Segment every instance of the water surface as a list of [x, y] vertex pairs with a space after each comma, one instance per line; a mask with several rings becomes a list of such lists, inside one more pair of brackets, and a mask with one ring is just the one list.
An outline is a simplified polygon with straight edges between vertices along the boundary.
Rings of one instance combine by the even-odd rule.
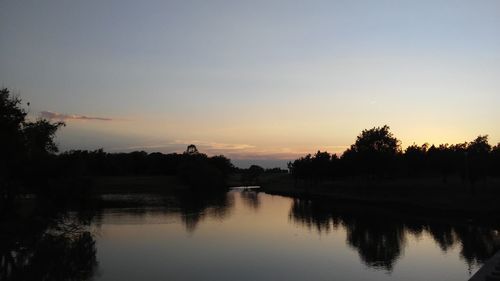
[[451, 223], [446, 220], [430, 221], [424, 218], [393, 216], [387, 213], [345, 208], [336, 209], [327, 204], [305, 199], [295, 199], [248, 191], [233, 191], [218, 197], [208, 199], [191, 197], [173, 199], [165, 206], [142, 209], [107, 209], [93, 224], [92, 228], [96, 238], [98, 269], [96, 280], [195, 280], [467, 280], [496, 249], [498, 234], [493, 227], [484, 227], [461, 223]]
[[31, 217], [14, 217], [9, 221], [2, 221], [0, 235], [0, 280], [96, 280], [100, 281], [145, 280], [151, 281], [170, 280], [403, 280], [466, 280], [489, 258], [500, 248], [499, 223], [493, 218], [473, 219], [436, 213], [426, 214], [419, 210], [413, 212], [347, 203], [275, 196], [250, 190], [234, 190], [227, 193], [203, 193], [183, 192], [167, 195], [109, 195], [95, 208], [86, 208], [77, 212], [50, 212], [40, 209]]

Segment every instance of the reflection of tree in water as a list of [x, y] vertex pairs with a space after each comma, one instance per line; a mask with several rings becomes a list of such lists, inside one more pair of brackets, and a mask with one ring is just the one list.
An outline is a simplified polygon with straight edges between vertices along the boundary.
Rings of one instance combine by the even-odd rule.
[[357, 249], [361, 258], [368, 266], [390, 270], [392, 269], [396, 261], [400, 257], [405, 244], [405, 235], [403, 225], [396, 222], [391, 222], [383, 218], [371, 216], [363, 217], [359, 218], [346, 216], [342, 218], [343, 224], [346, 228], [347, 232], [347, 240], [348, 244]]
[[0, 280], [20, 281], [41, 280], [87, 280], [91, 279], [97, 268], [95, 240], [90, 232], [78, 221], [67, 219], [37, 216], [26, 219], [11, 219], [1, 222], [3, 231], [0, 235]]
[[368, 266], [392, 270], [394, 264], [401, 254], [402, 249], [405, 241], [404, 230], [401, 224], [389, 222], [383, 218], [372, 216], [334, 213], [331, 209], [322, 204], [319, 204], [312, 200], [302, 199], [294, 199], [289, 215], [292, 220], [309, 228], [314, 228], [320, 233], [325, 232], [327, 233], [336, 228], [341, 224], [346, 228], [347, 236], [347, 243], [358, 251], [361, 258]]
[[451, 225], [441, 224], [432, 224], [427, 227], [427, 230], [441, 250], [446, 252], [449, 249], [454, 246], [457, 241], [457, 239], [454, 233], [453, 228]]
[[461, 255], [469, 265], [477, 264], [481, 264], [485, 262], [500, 249], [500, 237], [497, 231], [491, 229], [465, 226], [462, 226], [455, 228], [455, 232], [461, 244]]
[[386, 212], [348, 207], [332, 207], [332, 203], [324, 204], [318, 201], [303, 199], [294, 199], [289, 216], [295, 222], [305, 226], [310, 229], [314, 228], [320, 233], [330, 231], [334, 227], [340, 224], [345, 227], [347, 235], [347, 243], [358, 251], [362, 261], [369, 266], [375, 268], [380, 268], [391, 271], [397, 260], [401, 257], [406, 241], [406, 235], [412, 235], [419, 236], [427, 231], [441, 249], [446, 252], [457, 244], [461, 247], [460, 254], [470, 268], [476, 264], [482, 264], [500, 249], [500, 235], [493, 227], [489, 226], [484, 227], [476, 225], [464, 224], [453, 225], [445, 222], [429, 222], [425, 220], [408, 217], [403, 218], [392, 215]]
[[444, 252], [456, 245], [460, 245], [460, 255], [468, 265], [469, 269], [476, 265], [480, 265], [484, 263], [500, 249], [500, 236], [497, 230], [492, 227], [485, 227], [469, 225], [459, 225], [455, 226], [435, 224], [431, 224], [427, 227], [429, 232], [435, 241]]
[[[138, 218], [153, 214], [158, 214], [179, 217], [186, 228], [187, 232], [193, 232], [196, 228], [199, 222], [207, 218], [217, 219], [221, 220], [229, 215], [234, 203], [233, 193], [222, 190], [206, 190], [188, 189], [152, 195], [136, 195], [124, 200], [118, 196], [118, 204], [119, 208], [124, 208], [119, 211], [120, 215], [133, 216]], [[93, 224], [98, 224], [101, 218], [97, 217], [93, 220]], [[111, 207], [116, 206], [116, 202], [111, 201]]]
[[319, 233], [324, 232], [329, 233], [332, 227], [338, 226], [338, 220], [334, 217], [319, 204], [314, 204], [312, 200], [306, 200], [295, 198], [290, 211], [289, 218], [300, 224], [304, 225], [308, 228], [315, 228]]
[[178, 194], [176, 197], [182, 220], [185, 225], [188, 232], [193, 232], [196, 228], [199, 222], [207, 217], [222, 219], [228, 216], [234, 203], [234, 199], [232, 193], [220, 192], [207, 192], [187, 191]]
[[240, 193], [241, 195], [242, 202], [247, 206], [252, 209], [257, 210], [260, 208], [261, 203], [258, 192], [252, 191], [251, 190], [249, 191], [245, 190]]

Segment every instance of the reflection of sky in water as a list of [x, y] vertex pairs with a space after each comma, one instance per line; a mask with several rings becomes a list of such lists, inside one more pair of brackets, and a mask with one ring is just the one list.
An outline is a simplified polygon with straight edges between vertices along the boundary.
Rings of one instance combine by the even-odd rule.
[[[230, 205], [226, 211], [222, 206], [209, 206], [198, 214], [191, 213], [188, 208], [196, 209], [196, 206], [178, 205], [167, 210], [151, 209], [136, 213], [113, 211], [105, 212], [96, 227], [99, 268], [98, 280], [162, 280], [166, 278], [174, 280], [467, 280], [469, 268], [476, 271], [477, 265], [469, 266], [462, 256], [463, 248], [457, 238], [457, 234], [451, 234], [454, 241], [444, 250], [436, 242], [436, 237], [441, 236], [446, 240], [446, 229], [433, 235], [427, 229], [403, 225], [382, 223], [380, 232], [372, 225], [368, 225], [358, 217], [341, 216], [339, 221], [326, 219], [308, 210], [301, 214], [297, 213], [298, 202], [284, 197], [234, 191], [229, 193], [227, 200], [217, 202]], [[384, 261], [373, 262], [372, 258], [394, 259], [392, 266], [384, 266]], [[188, 216], [196, 216], [196, 220], [189, 220]], [[322, 220], [319, 227], [315, 222]], [[394, 245], [394, 241], [399, 241], [399, 245]]]

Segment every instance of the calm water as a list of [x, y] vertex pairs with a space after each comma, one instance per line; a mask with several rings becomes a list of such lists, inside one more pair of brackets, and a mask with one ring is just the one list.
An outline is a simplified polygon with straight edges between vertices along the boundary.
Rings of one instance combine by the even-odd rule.
[[[160, 197], [149, 197], [152, 208], [105, 208], [97, 213], [81, 218], [79, 226], [61, 220], [44, 234], [16, 238], [12, 243], [3, 241], [2, 250], [11, 247], [9, 251], [18, 265], [10, 266], [2, 256], [3, 280], [29, 280], [27, 272], [34, 276], [46, 275], [46, 280], [99, 280], [103, 281], [134, 280], [390, 280], [467, 280], [499, 247], [499, 236], [493, 224], [455, 220], [450, 218], [430, 219], [373, 209], [363, 209], [352, 206], [275, 196], [251, 191], [233, 191], [222, 194], [207, 196], [188, 194]], [[23, 269], [15, 274], [14, 267]]]
[[169, 207], [155, 208], [143, 210], [107, 210], [92, 226], [96, 241], [98, 267], [97, 280], [231, 280], [466, 280], [476, 271], [481, 260], [490, 256], [497, 237], [495, 230], [459, 224], [455, 226], [442, 222], [430, 223], [422, 219], [388, 218], [383, 215], [351, 210], [343, 211], [330, 210], [309, 200], [302, 200], [245, 191], [233, 191], [219, 198], [201, 199], [184, 198], [178, 201], [172, 200]]

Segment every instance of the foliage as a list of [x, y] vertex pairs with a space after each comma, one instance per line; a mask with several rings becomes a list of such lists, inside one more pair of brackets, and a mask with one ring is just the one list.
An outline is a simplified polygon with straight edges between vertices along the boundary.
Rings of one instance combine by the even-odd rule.
[[357, 137], [356, 142], [351, 147], [351, 157], [353, 157], [361, 173], [371, 176], [375, 175], [380, 176], [387, 174], [387, 172], [393, 171], [396, 157], [401, 150], [400, 145], [400, 141], [394, 137], [390, 130], [389, 126], [385, 125], [381, 127], [377, 127], [367, 130], [363, 130], [361, 134]]
[[1, 155], [0, 160], [0, 201], [10, 201], [15, 195], [19, 193], [22, 185], [29, 187], [32, 180], [36, 179], [40, 188], [47, 179], [47, 170], [52, 154], [57, 152], [57, 147], [54, 141], [55, 134], [60, 127], [65, 124], [61, 122], [53, 123], [43, 119], [32, 122], [27, 119], [27, 113], [21, 106], [21, 98], [12, 96], [9, 90], [5, 88], [0, 90], [0, 151]]
[[310, 154], [288, 163], [289, 170], [296, 180], [304, 180], [314, 183], [325, 180], [346, 177], [358, 177], [372, 179], [378, 179], [400, 177], [427, 177], [440, 176], [445, 183], [451, 175], [458, 175], [465, 181], [473, 183], [488, 176], [500, 176], [500, 145], [493, 147], [489, 144], [487, 135], [479, 136], [473, 141], [451, 145], [447, 144], [435, 145], [424, 144], [421, 146], [414, 144], [402, 151], [399, 140], [390, 132], [388, 126], [383, 126], [361, 131], [354, 144], [342, 154], [340, 158], [333, 154], [318, 151], [314, 156]]
[[75, 150], [62, 153], [56, 158], [56, 165], [63, 175], [74, 177], [113, 176], [138, 175], [152, 175], [177, 176], [186, 183], [193, 187], [198, 188], [220, 187], [225, 185], [225, 181], [228, 175], [234, 170], [234, 166], [229, 159], [222, 155], [209, 157], [202, 153], [199, 153], [195, 146], [196, 153], [188, 153], [192, 148], [181, 154], [176, 153], [166, 154], [157, 152], [149, 153], [142, 151], [138, 151], [127, 153], [106, 153], [101, 149], [93, 151], [79, 150]]

